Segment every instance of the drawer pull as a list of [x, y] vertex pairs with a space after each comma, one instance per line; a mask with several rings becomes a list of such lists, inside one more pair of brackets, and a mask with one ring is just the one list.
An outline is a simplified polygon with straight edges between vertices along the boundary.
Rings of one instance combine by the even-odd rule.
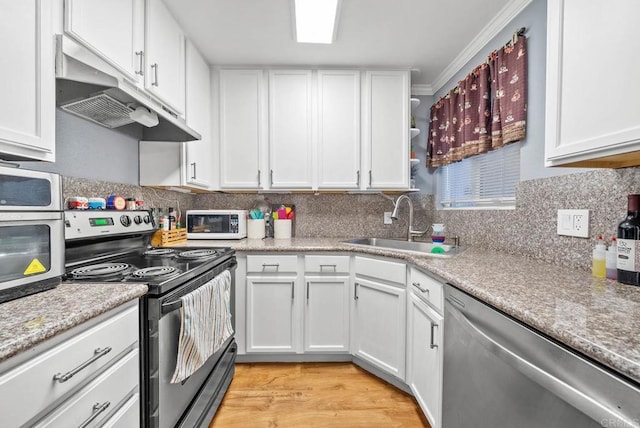
[[79, 372], [81, 371], [100, 358], [104, 356], [109, 353], [112, 349], [111, 347], [107, 347], [103, 349], [97, 348], [94, 352], [94, 356], [76, 368], [70, 371], [65, 374], [58, 373], [53, 376], [53, 380], [62, 383], [66, 382]]
[[434, 340], [434, 328], [439, 326], [438, 325], [438, 324], [431, 322], [430, 331], [431, 335], [430, 342], [430, 349], [433, 349], [438, 347]]
[[354, 300], [358, 300], [358, 298], [359, 298], [357, 293], [358, 289], [358, 285], [360, 285], [356, 282], [355, 284], [354, 282]]
[[262, 265], [262, 269], [264, 272], [267, 268], [271, 267], [275, 269], [277, 271], [279, 268], [279, 263], [272, 264], [268, 264], [264, 263]]
[[93, 408], [93, 412], [90, 417], [83, 422], [77, 427], [80, 428], [85, 428], [89, 426], [94, 420], [110, 406], [110, 403], [111, 402], [107, 401], [102, 404], [98, 403], [94, 404]]
[[420, 285], [420, 283], [414, 282], [413, 281], [412, 285], [420, 290], [421, 292], [429, 294], [429, 289], [423, 289]]
[[319, 265], [320, 269], [320, 272], [323, 272], [324, 270], [324, 268], [329, 268], [333, 269], [333, 272], [337, 272], [337, 265], [335, 264], [321, 264]]

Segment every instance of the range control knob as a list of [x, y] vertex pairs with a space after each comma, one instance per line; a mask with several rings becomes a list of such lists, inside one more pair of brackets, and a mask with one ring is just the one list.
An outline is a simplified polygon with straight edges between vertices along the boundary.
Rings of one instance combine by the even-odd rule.
[[136, 215], [134, 218], [134, 222], [136, 225], [140, 225], [142, 222], [143, 221], [141, 216], [140, 215]]
[[145, 224], [149, 224], [151, 221], [151, 219], [149, 215], [145, 215], [143, 218], [143, 220]]
[[120, 221], [123, 226], [127, 227], [131, 225], [131, 218], [127, 215], [123, 215], [120, 217]]

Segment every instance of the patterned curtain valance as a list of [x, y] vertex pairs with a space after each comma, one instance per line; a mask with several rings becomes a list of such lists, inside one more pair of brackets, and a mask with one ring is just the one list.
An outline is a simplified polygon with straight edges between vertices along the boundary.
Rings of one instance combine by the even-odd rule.
[[523, 34], [524, 30], [520, 30], [507, 45], [489, 55], [485, 63], [477, 67], [471, 72], [454, 88], [431, 107], [427, 148], [427, 167], [437, 167], [459, 161], [467, 157], [486, 152], [523, 139], [526, 131], [527, 65], [526, 38]]

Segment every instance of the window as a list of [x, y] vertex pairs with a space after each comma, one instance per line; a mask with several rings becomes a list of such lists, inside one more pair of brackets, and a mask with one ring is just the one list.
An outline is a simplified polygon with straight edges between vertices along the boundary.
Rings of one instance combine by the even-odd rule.
[[515, 208], [516, 189], [520, 175], [520, 144], [509, 144], [499, 149], [438, 168], [437, 173], [437, 199], [439, 208], [446, 209]]

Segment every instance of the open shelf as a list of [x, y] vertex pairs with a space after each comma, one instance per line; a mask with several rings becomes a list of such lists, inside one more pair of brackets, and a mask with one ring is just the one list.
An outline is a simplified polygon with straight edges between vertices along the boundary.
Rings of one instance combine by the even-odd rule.
[[420, 134], [420, 129], [416, 128], [410, 128], [411, 136], [411, 138], [414, 138]]
[[411, 108], [414, 109], [420, 105], [420, 99], [416, 98], [412, 98], [410, 99], [411, 103]]

